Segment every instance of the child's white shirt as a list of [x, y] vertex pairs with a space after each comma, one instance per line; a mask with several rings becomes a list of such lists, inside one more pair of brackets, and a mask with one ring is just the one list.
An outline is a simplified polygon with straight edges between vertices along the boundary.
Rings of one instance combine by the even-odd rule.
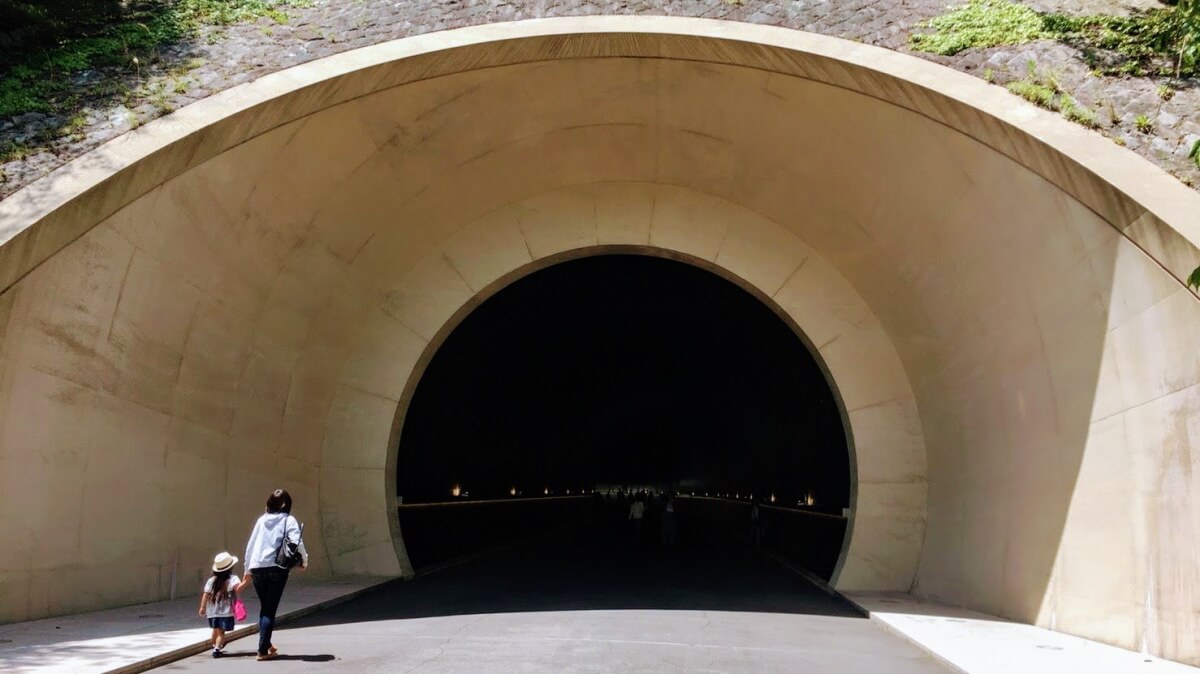
[[212, 595], [206, 607], [206, 617], [210, 618], [229, 617], [234, 617], [233, 604], [237, 594], [234, 590], [241, 581], [237, 575], [231, 574], [227, 582], [228, 593], [219, 602], [214, 589], [215, 577], [209, 577], [205, 584], [203, 592]]

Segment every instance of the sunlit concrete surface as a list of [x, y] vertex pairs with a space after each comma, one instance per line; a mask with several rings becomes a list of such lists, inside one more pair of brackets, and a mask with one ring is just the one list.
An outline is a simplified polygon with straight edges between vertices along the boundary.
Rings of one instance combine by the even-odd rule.
[[1123, 649], [1034, 626], [1006, 621], [996, 617], [965, 609], [916, 600], [910, 596], [887, 593], [850, 593], [849, 598], [870, 613], [873, 620], [913, 643], [956, 670], [968, 674], [1062, 674], [1067, 673], [1108, 674], [1198, 674], [1200, 669], [1160, 658], [1146, 653]]
[[[7, 674], [99, 674], [149, 661], [169, 657], [180, 650], [206, 643], [212, 632], [196, 613], [197, 601], [195, 597], [179, 599], [0, 626], [0, 672]], [[312, 582], [298, 577], [289, 586], [280, 608], [280, 616], [292, 616], [329, 604], [386, 581], [381, 578], [346, 579]], [[249, 615], [247, 622], [238, 626], [238, 632], [257, 625], [258, 600], [251, 588], [244, 596]]]
[[0, 202], [0, 313], [4, 328], [0, 355], [0, 622], [164, 598], [173, 584], [195, 592], [215, 550], [240, 546], [266, 492], [284, 482], [295, 494], [318, 576], [411, 573], [395, 511], [395, 453], [407, 396], [427, 359], [464, 311], [497, 287], [556, 259], [628, 245], [689, 259], [742, 284], [796, 325], [824, 365], [845, 412], [855, 474], [848, 540], [834, 583], [843, 590], [899, 590], [1187, 662], [1199, 662], [1200, 436], [1200, 302], [1181, 280], [1200, 262], [1200, 197], [1134, 154], [980, 80], [896, 53], [777, 28], [663, 17], [591, 17], [481, 27], [426, 35], [330, 57], [229, 90], [139, 129]]

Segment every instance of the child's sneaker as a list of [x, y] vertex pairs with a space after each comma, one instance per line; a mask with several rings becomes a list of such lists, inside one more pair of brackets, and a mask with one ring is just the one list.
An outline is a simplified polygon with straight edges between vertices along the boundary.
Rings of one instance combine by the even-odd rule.
[[219, 648], [214, 647], [213, 651], [212, 652], [212, 657], [214, 658], [218, 658], [222, 656], [222, 650]]

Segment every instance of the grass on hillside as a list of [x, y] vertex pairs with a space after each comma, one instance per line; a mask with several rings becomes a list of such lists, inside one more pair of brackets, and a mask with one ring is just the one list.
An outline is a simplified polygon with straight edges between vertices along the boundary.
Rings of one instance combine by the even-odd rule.
[[953, 55], [966, 49], [1022, 44], [1041, 39], [1054, 39], [1078, 47], [1093, 68], [1101, 74], [1118, 75], [1192, 77], [1200, 75], [1200, 0], [1179, 0], [1178, 4], [1123, 17], [1102, 15], [1071, 17], [1059, 14], [1041, 14], [1026, 6], [1009, 0], [969, 0], [946, 13], [921, 23], [910, 39], [914, 50], [943, 55]]
[[304, 5], [307, 0], [152, 0], [140, 4], [118, 3], [122, 9], [96, 17], [72, 16], [69, 20], [80, 25], [74, 30], [62, 30], [63, 16], [52, 16], [32, 2], [19, 3], [8, 13], [25, 18], [31, 31], [48, 25], [47, 32], [58, 31], [53, 43], [35, 48], [23, 54], [6, 54], [0, 67], [0, 118], [31, 112], [71, 112], [76, 105], [77, 78], [83, 73], [94, 69], [115, 68], [139, 79], [143, 69], [160, 58], [159, 48], [195, 37], [203, 25], [224, 25], [266, 17], [278, 22], [287, 22], [286, 8]]

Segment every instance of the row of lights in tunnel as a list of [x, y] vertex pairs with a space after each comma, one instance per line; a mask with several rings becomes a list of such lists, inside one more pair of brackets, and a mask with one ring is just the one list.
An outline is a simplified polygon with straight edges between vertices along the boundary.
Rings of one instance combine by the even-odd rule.
[[[754, 500], [754, 493], [749, 493], [745, 497], [739, 492], [714, 492], [704, 491], [701, 496], [713, 498], [724, 498], [736, 500]], [[468, 498], [470, 493], [462, 489], [461, 485], [455, 483], [449, 492], [453, 498]], [[815, 506], [815, 495], [810, 491], [803, 498], [798, 500], [796, 506]], [[510, 488], [509, 497], [523, 496], [523, 491], [519, 490], [515, 486]], [[574, 491], [578, 495], [594, 494], [596, 490], [590, 489], [579, 489]], [[555, 491], [546, 486], [542, 491], [545, 496], [554, 495]], [[777, 503], [776, 494], [771, 493], [768, 499], [770, 503]], [[565, 489], [565, 495], [573, 495], [572, 489]], [[688, 496], [697, 497], [697, 491], [690, 491]]]

